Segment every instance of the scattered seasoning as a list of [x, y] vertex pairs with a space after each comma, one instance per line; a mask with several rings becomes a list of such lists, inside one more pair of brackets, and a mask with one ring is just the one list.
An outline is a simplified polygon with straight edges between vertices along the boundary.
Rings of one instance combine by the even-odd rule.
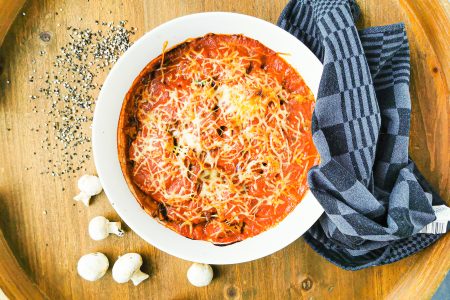
[[[40, 174], [48, 174], [55, 177], [72, 174], [86, 169], [85, 164], [91, 161], [91, 126], [96, 96], [102, 85], [98, 83], [117, 60], [131, 45], [130, 36], [135, 34], [136, 30], [125, 28], [126, 21], [120, 21], [119, 23], [95, 21], [96, 30], [88, 28], [81, 29], [71, 26], [65, 27], [70, 40], [60, 48], [60, 52], [52, 60], [53, 69], [41, 71], [36, 77], [30, 75], [30, 82], [34, 82], [39, 95], [30, 95], [31, 100], [39, 99], [38, 105], [42, 104], [45, 108], [39, 111], [35, 105], [31, 111], [38, 113], [44, 113], [43, 124], [38, 127], [45, 128], [45, 135], [41, 141], [41, 150], [49, 153], [51, 159], [46, 160], [47, 167]], [[46, 51], [40, 50], [40, 56], [46, 55]], [[60, 152], [60, 156], [51, 155], [56, 151]], [[45, 36], [39, 35], [42, 40], [47, 39]], [[37, 61], [33, 60], [33, 64]]]

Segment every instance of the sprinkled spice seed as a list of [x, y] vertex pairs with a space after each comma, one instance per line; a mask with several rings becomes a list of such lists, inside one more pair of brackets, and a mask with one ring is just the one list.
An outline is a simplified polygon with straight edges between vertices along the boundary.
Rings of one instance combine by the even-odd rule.
[[[29, 82], [37, 86], [38, 95], [30, 95], [30, 101], [41, 101], [46, 108], [40, 112], [35, 105], [32, 110], [34, 113], [43, 112], [47, 116], [38, 127], [45, 129], [46, 135], [41, 142], [41, 150], [54, 154], [57, 150], [60, 155], [54, 155], [48, 160], [47, 169], [40, 174], [49, 174], [56, 177], [68, 174], [68, 177], [80, 170], [86, 171], [86, 163], [90, 162], [91, 154], [91, 126], [95, 101], [97, 94], [101, 87], [96, 81], [109, 70], [118, 59], [131, 45], [130, 36], [135, 34], [135, 28], [130, 29], [125, 28], [126, 21], [120, 21], [118, 25], [111, 22], [103, 22], [95, 21], [97, 30], [68, 27], [66, 29], [70, 39], [61, 49], [52, 62], [53, 68], [44, 72], [39, 76], [29, 76]], [[46, 42], [50, 41], [50, 34], [46, 32], [40, 34], [40, 39]], [[38, 55], [43, 56], [47, 54], [45, 50], [41, 50]], [[32, 64], [37, 63], [33, 58]], [[38, 128], [31, 131], [38, 132]]]

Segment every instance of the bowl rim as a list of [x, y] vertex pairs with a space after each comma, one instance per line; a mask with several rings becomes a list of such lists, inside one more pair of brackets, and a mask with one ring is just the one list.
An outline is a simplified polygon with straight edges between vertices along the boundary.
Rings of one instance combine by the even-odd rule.
[[[300, 203], [278, 224], [254, 237], [226, 246], [217, 246], [205, 241], [193, 240], [184, 237], [162, 225], [143, 210], [132, 194], [123, 176], [118, 157], [117, 140], [117, 130], [120, 111], [126, 94], [134, 81], [145, 65], [161, 54], [162, 45], [166, 39], [170, 48], [190, 38], [194, 38], [209, 33], [241, 34], [258, 40], [266, 46], [280, 53], [290, 53], [289, 57], [282, 57], [297, 69], [316, 97], [323, 66], [313, 53], [301, 42], [289, 33], [271, 23], [248, 15], [226, 12], [208, 12], [188, 15], [173, 19], [156, 27], [142, 36], [123, 54], [112, 68], [104, 82], [96, 103], [92, 128], [92, 142], [94, 162], [105, 192], [113, 207], [122, 219], [131, 229], [148, 243], [169, 254], [190, 261], [213, 264], [232, 264], [250, 261], [269, 255], [287, 246], [297, 239], [312, 226], [323, 213], [323, 209], [309, 190]], [[304, 72], [298, 70], [302, 63], [305, 67]], [[206, 28], [201, 28], [202, 24], [211, 24]], [[243, 30], [235, 31], [238, 27]], [[292, 230], [293, 226], [298, 230]]]

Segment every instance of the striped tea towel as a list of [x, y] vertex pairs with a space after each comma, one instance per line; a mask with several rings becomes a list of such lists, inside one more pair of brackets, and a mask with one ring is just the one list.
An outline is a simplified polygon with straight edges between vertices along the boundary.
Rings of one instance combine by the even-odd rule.
[[408, 41], [403, 23], [366, 29], [358, 32], [354, 24], [359, 15], [359, 8], [353, 0], [291, 0], [279, 18], [278, 25], [300, 39], [323, 62], [324, 67], [313, 117], [313, 139], [321, 157], [321, 164], [309, 170], [308, 183], [313, 193], [325, 210], [325, 214], [304, 236], [311, 247], [331, 262], [345, 269], [356, 270], [371, 266], [387, 264], [408, 256], [430, 245], [449, 229], [450, 210], [421, 175], [408, 155], [408, 148], [411, 107], [409, 89], [410, 62]]

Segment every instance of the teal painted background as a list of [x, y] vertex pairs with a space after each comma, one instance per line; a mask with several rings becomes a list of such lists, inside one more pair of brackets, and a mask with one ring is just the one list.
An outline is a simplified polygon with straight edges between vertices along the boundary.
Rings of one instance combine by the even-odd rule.
[[436, 292], [432, 299], [433, 300], [449, 300], [450, 298], [450, 272], [448, 273], [447, 273], [446, 277]]

